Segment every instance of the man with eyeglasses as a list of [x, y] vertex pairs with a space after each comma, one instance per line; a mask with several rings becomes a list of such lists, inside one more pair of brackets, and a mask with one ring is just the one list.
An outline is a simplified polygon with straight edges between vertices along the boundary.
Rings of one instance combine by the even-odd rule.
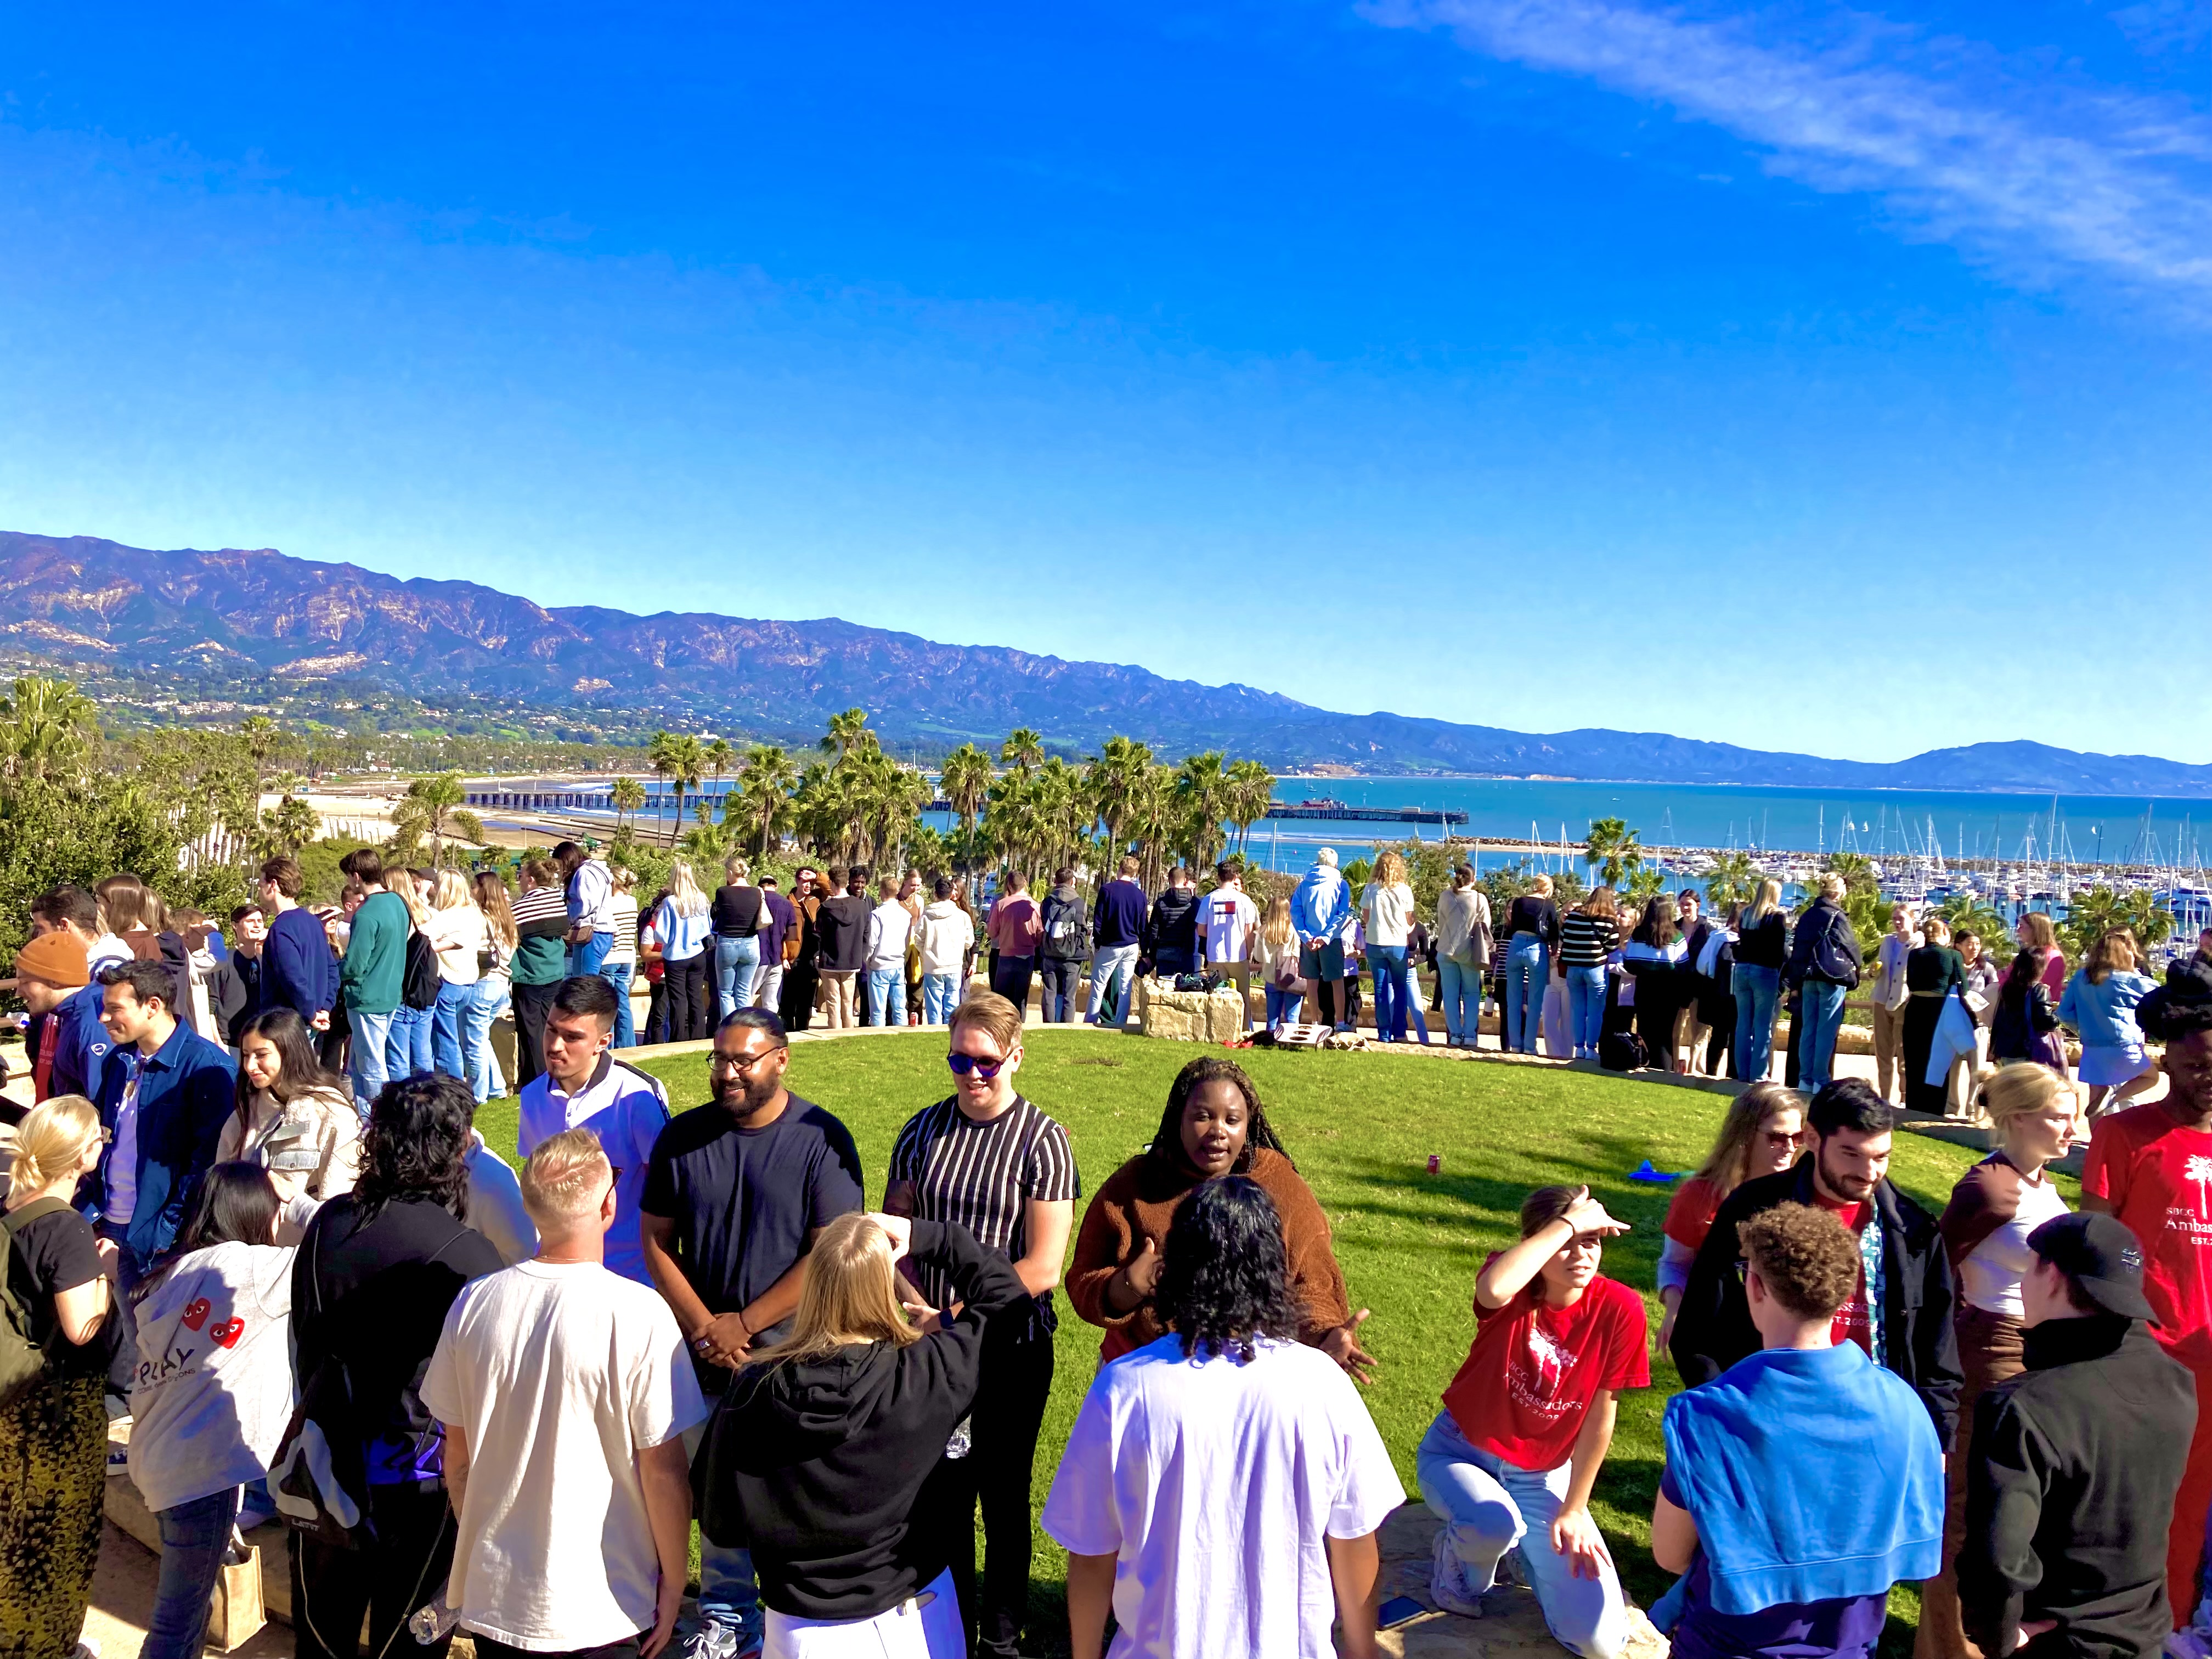
[[[967, 1451], [943, 1457], [917, 1501], [915, 1513], [954, 1541], [950, 1564], [975, 1656], [1013, 1656], [1028, 1601], [1033, 1522], [1030, 1503], [1036, 1447], [1054, 1375], [1054, 1289], [1060, 1283], [1080, 1181], [1066, 1129], [1017, 1092], [1024, 1014], [1007, 997], [977, 988], [953, 1012], [948, 1042], [953, 1093], [908, 1121], [894, 1146], [884, 1205], [886, 1212], [963, 1225], [983, 1247], [1010, 1260], [1031, 1297], [987, 1327]], [[929, 1326], [951, 1295], [947, 1277], [935, 1267], [909, 1268], [922, 1306], [908, 1308]], [[985, 1529], [985, 1582], [977, 1595], [971, 1540], [979, 1500]]]
[[1862, 1262], [1858, 1283], [1833, 1315], [1834, 1340], [1853, 1342], [1915, 1389], [1944, 1446], [1951, 1445], [1962, 1380], [1953, 1322], [1954, 1289], [1950, 1261], [1935, 1220], [1886, 1179], [1893, 1135], [1893, 1111], [1865, 1080], [1850, 1078], [1826, 1084], [1814, 1097], [1806, 1115], [1812, 1147], [1788, 1170], [1742, 1182], [1723, 1203], [1691, 1269], [1674, 1326], [1671, 1352], [1686, 1387], [1707, 1382], [1762, 1346], [1740, 1270], [1744, 1256], [1738, 1233], [1743, 1222], [1788, 1201], [1818, 1207], [1835, 1216], [1856, 1241]]
[[[647, 1265], [691, 1350], [701, 1387], [718, 1396], [753, 1349], [780, 1340], [800, 1297], [807, 1254], [823, 1227], [841, 1215], [865, 1209], [860, 1161], [851, 1134], [838, 1119], [784, 1086], [790, 1045], [778, 1015], [756, 1007], [730, 1013], [715, 1034], [709, 1077], [712, 1102], [676, 1116], [654, 1146], [641, 1203], [641, 1234]], [[698, 1628], [687, 1646], [688, 1659], [744, 1659], [760, 1650], [764, 1630], [750, 1552], [702, 1538]], [[696, 1427], [686, 1437], [695, 1455], [701, 1433]]]

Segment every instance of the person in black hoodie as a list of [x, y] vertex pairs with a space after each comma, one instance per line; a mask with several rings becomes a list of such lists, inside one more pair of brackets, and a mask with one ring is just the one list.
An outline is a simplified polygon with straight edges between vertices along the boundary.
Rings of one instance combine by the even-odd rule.
[[[988, 1322], [1029, 1298], [1010, 1261], [984, 1249], [964, 1227], [877, 1213], [845, 1215], [829, 1224], [814, 1245], [791, 1336], [750, 1358], [730, 1385], [693, 1470], [702, 1534], [714, 1543], [747, 1543], [768, 1610], [767, 1647], [786, 1650], [799, 1630], [847, 1626], [855, 1653], [891, 1650], [875, 1623], [917, 1616], [930, 1654], [964, 1653], [967, 1645], [943, 1531], [908, 1522], [922, 1486], [973, 1407]], [[903, 1257], [942, 1271], [961, 1313], [925, 1332], [905, 1316], [896, 1264]]]
[[1819, 896], [1797, 921], [1784, 980], [1799, 993], [1802, 1019], [1793, 1018], [1792, 1046], [1798, 1053], [1803, 1084], [1816, 1090], [1831, 1082], [1834, 1049], [1843, 1019], [1845, 993], [1857, 983], [1863, 956], [1855, 929], [1840, 905], [1846, 890], [1844, 877], [1831, 872], [1821, 878]]
[[1145, 934], [1145, 955], [1153, 963], [1153, 973], [1167, 978], [1199, 970], [1199, 905], [1194, 881], [1188, 869], [1177, 865], [1168, 872], [1166, 887], [1152, 904]]
[[1676, 1317], [1669, 1349], [1686, 1388], [1710, 1382], [1761, 1346], [1736, 1264], [1743, 1259], [1737, 1232], [1743, 1220], [1788, 1200], [1829, 1210], [1861, 1241], [1863, 1256], [1878, 1230], [1881, 1272], [1878, 1284], [1865, 1281], [1836, 1318], [1835, 1340], [1856, 1340], [1876, 1360], [1916, 1389], [1943, 1443], [1950, 1445], [1962, 1381], [1953, 1321], [1954, 1297], [1952, 1267], [1936, 1221], [1886, 1179], [1895, 1116], [1864, 1080], [1849, 1079], [1829, 1085], [1813, 1098], [1806, 1118], [1814, 1146], [1787, 1170], [1742, 1182], [1723, 1201], [1692, 1265]]
[[[328, 1201], [314, 1214], [294, 1261], [291, 1297], [295, 1387], [331, 1444], [331, 1461], [362, 1480], [374, 1545], [356, 1550], [292, 1533], [291, 1576], [297, 1659], [354, 1659], [366, 1613], [372, 1654], [392, 1651], [405, 1619], [434, 1597], [450, 1573], [456, 1534], [444, 1486], [441, 1426], [422, 1404], [418, 1392], [451, 1305], [465, 1284], [507, 1265], [489, 1241], [457, 1218], [466, 1212], [473, 1096], [465, 1081], [430, 1074], [389, 1082], [373, 1104], [362, 1140], [362, 1171], [354, 1190]], [[405, 1650], [441, 1659], [449, 1643], [443, 1639]]]
[[815, 915], [824, 1026], [833, 1029], [850, 1028], [861, 1023], [855, 992], [867, 963], [866, 934], [871, 907], [866, 896], [867, 872], [865, 866], [848, 871], [834, 866], [829, 872], [829, 894]]
[[2168, 1356], [2146, 1328], [2154, 1313], [2142, 1288], [2142, 1251], [2134, 1232], [2109, 1215], [2081, 1213], [2053, 1218], [2027, 1237], [2036, 1263], [2023, 1279], [2026, 1371], [1988, 1389], [1977, 1402], [1968, 1456], [1966, 1532], [1956, 1569], [1965, 1630], [1986, 1655], [2156, 1656], [2173, 1625], [2166, 1585], [2167, 1533], [2199, 1407], [2189, 1370]]

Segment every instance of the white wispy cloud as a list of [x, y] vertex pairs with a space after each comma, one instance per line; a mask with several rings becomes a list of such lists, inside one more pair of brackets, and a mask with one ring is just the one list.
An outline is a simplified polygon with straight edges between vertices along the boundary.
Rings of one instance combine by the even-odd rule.
[[1470, 50], [1534, 68], [1577, 76], [1727, 130], [1766, 151], [1768, 167], [1823, 191], [1876, 193], [1917, 226], [2017, 264], [2087, 265], [2187, 300], [2193, 309], [2212, 299], [2212, 123], [2181, 100], [2112, 88], [2009, 63], [1973, 41], [1926, 37], [1876, 17], [1842, 9], [1706, 16], [1623, 0], [1376, 0], [1364, 15], [1384, 26], [1448, 28]]

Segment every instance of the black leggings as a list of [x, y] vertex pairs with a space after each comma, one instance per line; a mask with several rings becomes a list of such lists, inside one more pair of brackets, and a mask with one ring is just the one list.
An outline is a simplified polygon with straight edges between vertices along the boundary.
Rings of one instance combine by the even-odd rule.
[[711, 1024], [707, 1008], [707, 952], [703, 951], [689, 959], [665, 962], [664, 981], [666, 995], [667, 1040], [672, 1042], [690, 1041], [711, 1036]]

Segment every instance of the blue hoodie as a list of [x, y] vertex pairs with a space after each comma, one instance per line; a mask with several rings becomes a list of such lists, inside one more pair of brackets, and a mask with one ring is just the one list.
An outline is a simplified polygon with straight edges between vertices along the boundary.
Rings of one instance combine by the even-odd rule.
[[1303, 942], [1318, 939], [1326, 942], [1347, 939], [1352, 920], [1348, 884], [1336, 866], [1317, 860], [1297, 885], [1291, 900], [1292, 924]]

